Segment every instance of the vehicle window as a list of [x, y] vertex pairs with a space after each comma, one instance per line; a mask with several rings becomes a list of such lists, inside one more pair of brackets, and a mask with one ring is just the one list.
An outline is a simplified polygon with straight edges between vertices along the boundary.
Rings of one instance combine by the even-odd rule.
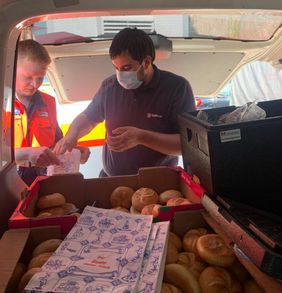
[[12, 114], [11, 116], [12, 110], [12, 89], [5, 86], [4, 91], [3, 107], [2, 114], [2, 118], [0, 124], [2, 123], [2, 132], [1, 147], [1, 151], [0, 155], [1, 161], [0, 170], [4, 168], [7, 164], [11, 163], [12, 159], [12, 155], [11, 142], [12, 141], [11, 136], [12, 133], [11, 128]]
[[243, 66], [233, 77], [219, 93], [216, 97], [195, 97], [197, 109], [205, 109], [223, 107], [231, 105], [240, 106], [250, 102], [256, 101], [256, 102], [280, 99], [282, 99], [282, 70], [274, 66], [269, 62], [259, 61], [254, 61]]
[[[157, 33], [169, 37], [210, 38], [215, 38], [260, 41], [270, 39], [281, 24], [281, 15], [271, 11], [262, 13], [254, 11], [226, 12], [226, 15], [213, 12], [193, 12], [184, 10], [180, 12], [170, 11], [165, 15], [159, 15], [157, 10], [155, 14], [149, 15], [145, 15], [101, 16], [93, 17], [75, 18], [49, 20], [45, 22], [37, 23], [33, 28], [33, 34], [38, 41], [42, 41], [47, 33], [55, 33], [62, 32], [74, 34], [93, 40], [98, 40], [111, 38], [120, 30], [125, 27], [137, 27], [149, 33]], [[69, 38], [64, 38], [62, 42], [68, 42]], [[45, 43], [51, 40], [45, 37]]]
[[282, 99], [282, 70], [273, 66], [270, 62], [255, 61], [250, 63], [243, 66], [233, 77], [230, 82], [230, 102], [235, 105], [239, 106], [252, 101], [264, 101], [278, 99]]

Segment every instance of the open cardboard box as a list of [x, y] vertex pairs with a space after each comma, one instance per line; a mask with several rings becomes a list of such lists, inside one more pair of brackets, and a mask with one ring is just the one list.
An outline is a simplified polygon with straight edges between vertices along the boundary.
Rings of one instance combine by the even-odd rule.
[[282, 292], [282, 282], [276, 279], [261, 271], [246, 255], [242, 254], [235, 249], [234, 243], [231, 239], [226, 232], [227, 231], [225, 226], [221, 226], [203, 207], [203, 209], [182, 211], [176, 212], [171, 220], [170, 224], [171, 228], [169, 228], [181, 238], [188, 230], [196, 228], [204, 227], [208, 228], [216, 233], [221, 236], [226, 244], [234, 250], [236, 256], [240, 263], [244, 266], [251, 276], [266, 293], [278, 293]]
[[14, 229], [6, 231], [2, 237], [0, 241], [0, 292], [11, 293], [17, 292], [18, 283], [9, 284], [9, 281], [13, 273], [17, 263], [19, 262], [27, 264], [31, 258], [31, 254], [34, 248], [40, 243], [46, 240], [54, 238], [60, 239], [64, 239], [65, 235], [61, 231], [59, 226], [47, 227], [42, 227], [22, 229]]
[[[18, 261], [26, 262], [30, 257], [31, 252], [36, 245], [45, 240], [53, 238], [59, 238], [63, 239], [65, 235], [61, 231], [60, 226], [54, 226], [50, 227], [42, 227], [22, 229], [13, 229], [9, 230], [5, 233], [0, 241], [0, 292], [11, 293], [15, 293], [16, 291], [14, 287], [7, 288], [8, 283]], [[223, 229], [204, 209], [200, 209], [196, 210], [190, 210], [175, 212], [171, 221], [171, 231], [175, 232], [178, 236], [183, 236], [187, 230], [200, 227], [210, 227], [223, 238], [226, 243], [232, 247], [234, 243], [230, 239]], [[261, 287], [267, 292], [275, 293], [282, 292], [282, 284], [259, 270], [250, 260], [237, 254], [237, 257], [244, 266]]]
[[199, 184], [194, 183], [191, 177], [181, 168], [159, 167], [153, 167], [151, 168], [142, 168], [137, 175], [108, 177], [102, 178], [84, 179], [81, 173], [73, 174], [56, 175], [49, 177], [39, 177], [30, 188], [26, 197], [19, 204], [9, 220], [9, 228], [22, 228], [52, 225], [61, 225], [63, 233], [68, 233], [77, 220], [77, 216], [71, 215], [43, 218], [39, 219], [35, 218], [36, 212], [36, 203], [39, 196], [58, 192], [62, 194], [66, 197], [66, 201], [74, 204], [81, 210], [87, 205], [92, 205], [103, 208], [111, 208], [110, 200], [110, 196], [113, 190], [119, 186], [127, 186], [136, 190], [142, 187], [148, 187], [154, 189], [158, 194], [169, 189], [177, 189], [194, 204], [170, 207], [164, 206], [160, 208], [158, 217], [154, 221], [161, 221], [170, 220], [176, 211], [191, 209], [198, 209], [202, 207], [200, 201], [204, 191]]

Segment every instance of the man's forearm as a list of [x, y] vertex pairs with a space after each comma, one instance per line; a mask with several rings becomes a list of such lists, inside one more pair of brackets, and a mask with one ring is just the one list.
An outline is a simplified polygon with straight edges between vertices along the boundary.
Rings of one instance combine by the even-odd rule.
[[143, 130], [140, 135], [140, 143], [145, 146], [161, 153], [169, 155], [181, 155], [181, 148], [180, 135], [178, 134], [166, 134]]
[[97, 124], [93, 125], [91, 122], [87, 117], [85, 114], [82, 113], [78, 115], [71, 124], [69, 129], [67, 133], [67, 136], [70, 136], [76, 139], [77, 140], [85, 135], [91, 131], [96, 125]]
[[26, 147], [22, 148], [16, 148], [15, 151], [15, 159], [16, 163], [20, 165], [22, 162], [30, 160], [29, 159], [29, 152], [31, 151], [31, 147]]

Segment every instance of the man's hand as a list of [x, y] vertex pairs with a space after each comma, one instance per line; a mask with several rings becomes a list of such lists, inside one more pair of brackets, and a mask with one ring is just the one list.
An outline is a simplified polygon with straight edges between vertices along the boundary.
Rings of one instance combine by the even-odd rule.
[[28, 156], [28, 160], [31, 164], [32, 166], [41, 167], [46, 167], [50, 165], [57, 165], [60, 163], [59, 160], [53, 152], [47, 147], [37, 147], [35, 148], [30, 148], [29, 151]]
[[122, 152], [126, 150], [130, 149], [140, 144], [140, 137], [142, 133], [142, 129], [127, 126], [125, 127], [121, 127], [117, 128], [112, 131], [113, 136], [107, 136], [107, 144], [110, 150], [117, 152]]
[[65, 153], [66, 151], [70, 151], [74, 148], [75, 148], [77, 144], [77, 140], [70, 137], [66, 135], [66, 136], [62, 138], [62, 139], [57, 142], [53, 150], [53, 151], [56, 155], [60, 155]]
[[81, 146], [77, 146], [74, 148], [76, 148], [81, 152], [80, 163], [82, 164], [86, 163], [91, 153], [89, 148], [87, 147]]
[[132, 127], [127, 126], [114, 129], [112, 132], [113, 135], [107, 135], [107, 144], [110, 150], [117, 152], [122, 152], [137, 146], [137, 145], [141, 145], [163, 154], [177, 156], [181, 155], [180, 133], [172, 134], [160, 133], [143, 129]]

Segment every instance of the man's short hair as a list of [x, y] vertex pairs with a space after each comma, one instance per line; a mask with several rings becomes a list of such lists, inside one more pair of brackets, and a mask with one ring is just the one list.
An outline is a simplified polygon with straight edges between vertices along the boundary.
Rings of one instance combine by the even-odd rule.
[[28, 60], [38, 62], [44, 65], [48, 65], [51, 63], [51, 59], [46, 49], [39, 43], [34, 40], [30, 39], [26, 40], [24, 40], [19, 42], [18, 49], [18, 59], [21, 60], [25, 58], [30, 59]]
[[126, 28], [117, 33], [114, 37], [109, 51], [111, 60], [125, 52], [128, 52], [133, 59], [141, 63], [147, 56], [151, 56], [152, 64], [155, 58], [155, 50], [152, 39], [142, 30], [135, 28]]

